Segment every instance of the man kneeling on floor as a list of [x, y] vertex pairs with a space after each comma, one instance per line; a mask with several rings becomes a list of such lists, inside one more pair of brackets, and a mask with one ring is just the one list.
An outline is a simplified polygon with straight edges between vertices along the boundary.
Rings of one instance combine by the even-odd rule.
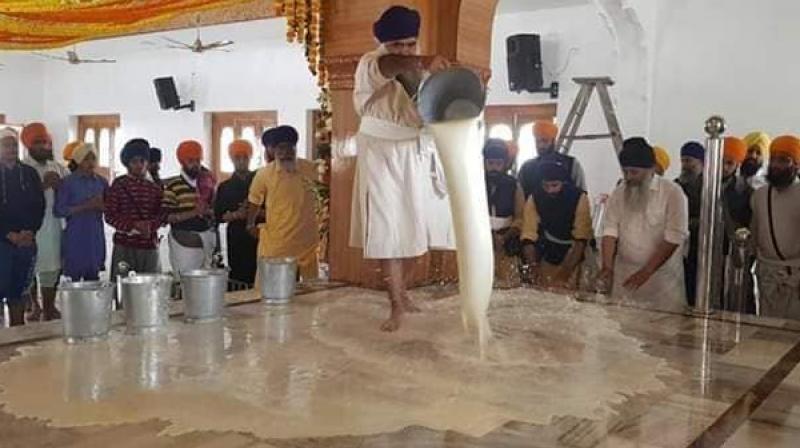
[[519, 280], [519, 241], [524, 201], [524, 195], [515, 178], [507, 173], [510, 164], [508, 146], [503, 140], [495, 139], [488, 139], [484, 146], [483, 153], [486, 176], [487, 195], [493, 239], [493, 243], [495, 262], [495, 286], [499, 288], [509, 288], [518, 286]]
[[564, 165], [554, 162], [545, 162], [540, 168], [542, 186], [533, 193], [525, 203], [522, 234], [523, 246], [523, 254], [526, 265], [530, 267], [534, 282], [544, 286], [555, 286], [576, 289], [580, 278], [580, 267], [588, 241], [592, 239], [592, 221], [589, 201], [586, 193], [569, 182], [569, 172]]

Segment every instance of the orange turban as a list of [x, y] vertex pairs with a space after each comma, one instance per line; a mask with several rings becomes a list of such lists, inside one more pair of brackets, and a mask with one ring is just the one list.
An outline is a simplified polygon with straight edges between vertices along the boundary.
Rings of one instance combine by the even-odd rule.
[[549, 121], [536, 121], [533, 129], [533, 133], [536, 138], [546, 138], [551, 140], [555, 140], [558, 136], [559, 128], [553, 123]]
[[748, 147], [744, 140], [734, 137], [725, 137], [723, 146], [724, 158], [729, 159], [739, 164], [743, 162], [747, 155]]
[[671, 159], [668, 152], [664, 148], [656, 145], [653, 149], [656, 161], [656, 164], [661, 171], [661, 172], [666, 173], [669, 168], [671, 163]]
[[63, 149], [62, 155], [64, 160], [68, 162], [68, 161], [72, 160], [74, 151], [77, 147], [81, 145], [82, 143], [78, 141], [74, 141], [67, 144]]
[[783, 156], [791, 158], [795, 164], [800, 164], [800, 140], [796, 137], [787, 135], [779, 137], [773, 140], [770, 147], [770, 157], [779, 156]]
[[188, 140], [180, 143], [177, 149], [177, 155], [178, 161], [182, 164], [186, 163], [190, 159], [202, 159], [203, 153], [202, 145], [198, 142], [194, 140]]
[[233, 141], [229, 146], [228, 151], [231, 158], [244, 156], [248, 157], [252, 157], [253, 151], [252, 145], [249, 141], [241, 139]]
[[36, 140], [44, 139], [51, 142], [51, 138], [44, 124], [36, 122], [25, 126], [22, 131], [21, 136], [21, 141], [26, 148], [30, 149]]

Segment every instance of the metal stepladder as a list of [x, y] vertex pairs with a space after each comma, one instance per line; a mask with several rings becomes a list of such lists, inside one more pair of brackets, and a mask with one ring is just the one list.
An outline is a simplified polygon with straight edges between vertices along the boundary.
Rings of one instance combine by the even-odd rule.
[[[574, 82], [580, 85], [580, 89], [566, 119], [556, 143], [556, 149], [563, 154], [569, 154], [575, 141], [580, 140], [590, 140], [611, 139], [617, 154], [622, 150], [623, 138], [608, 88], [614, 85], [614, 81], [609, 77], [586, 77], [584, 78], [573, 78]], [[577, 135], [580, 126], [595, 90], [597, 91], [609, 130], [609, 134], [599, 134]]]

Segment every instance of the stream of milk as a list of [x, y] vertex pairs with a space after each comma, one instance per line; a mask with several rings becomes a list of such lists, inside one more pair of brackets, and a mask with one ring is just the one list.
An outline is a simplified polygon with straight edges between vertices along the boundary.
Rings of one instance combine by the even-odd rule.
[[466, 119], [431, 124], [427, 125], [434, 136], [437, 148], [445, 173], [450, 201], [458, 254], [459, 286], [464, 324], [468, 331], [475, 332], [482, 356], [485, 352], [486, 346], [491, 334], [487, 313], [492, 292], [494, 271], [494, 260], [483, 163], [480, 150], [482, 139], [479, 132], [479, 119]]

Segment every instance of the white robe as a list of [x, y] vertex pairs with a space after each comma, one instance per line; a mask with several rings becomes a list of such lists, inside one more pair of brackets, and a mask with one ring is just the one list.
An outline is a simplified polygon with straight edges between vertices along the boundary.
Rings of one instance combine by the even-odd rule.
[[[688, 202], [679, 185], [655, 175], [651, 184], [650, 195], [646, 209], [642, 212], [631, 211], [625, 204], [625, 185], [620, 185], [611, 196], [604, 216], [603, 235], [617, 238], [617, 254], [615, 260], [612, 294], [648, 308], [668, 311], [683, 312], [687, 305], [683, 280], [682, 247], [688, 237]], [[680, 246], [655, 274], [640, 288], [634, 292], [627, 290], [623, 285], [628, 278], [644, 267], [663, 240]]]
[[[54, 274], [61, 271], [61, 240], [63, 229], [63, 220], [54, 216], [53, 209], [55, 201], [55, 192], [52, 188], [44, 192], [46, 205], [42, 225], [36, 235], [37, 251], [36, 270], [37, 274], [47, 273]], [[68, 175], [68, 171], [61, 165], [54, 161], [48, 161], [43, 165], [30, 158], [26, 158], [23, 162], [36, 170], [42, 180], [47, 172], [56, 172], [62, 179]]]
[[421, 131], [422, 126], [413, 101], [397, 80], [384, 78], [378, 67], [378, 59], [386, 53], [385, 49], [380, 48], [363, 56], [356, 73], [354, 99], [357, 113], [361, 116], [361, 126], [356, 138], [357, 162], [352, 209], [350, 244], [363, 249], [365, 258], [372, 259], [410, 258], [422, 255], [431, 248], [454, 249], [455, 242], [443, 171], [436, 155], [433, 139]]

